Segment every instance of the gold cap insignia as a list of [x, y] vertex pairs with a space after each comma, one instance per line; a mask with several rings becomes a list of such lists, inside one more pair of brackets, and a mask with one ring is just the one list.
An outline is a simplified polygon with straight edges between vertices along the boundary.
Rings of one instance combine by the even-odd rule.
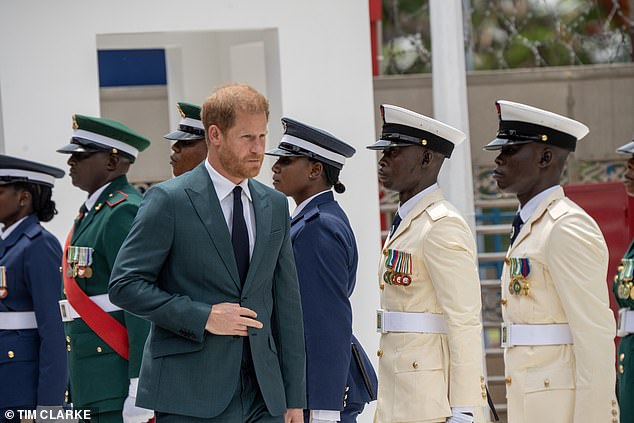
[[78, 129], [79, 127], [77, 123], [75, 115], [72, 115], [73, 127], [74, 130]]
[[183, 120], [186, 116], [184, 112], [182, 110], [179, 103], [178, 105], [177, 103], [177, 109], [182, 119], [183, 117]]

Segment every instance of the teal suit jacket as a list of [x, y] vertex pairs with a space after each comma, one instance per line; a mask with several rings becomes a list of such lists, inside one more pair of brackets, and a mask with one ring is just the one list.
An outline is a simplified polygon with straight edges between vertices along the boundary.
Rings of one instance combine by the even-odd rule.
[[282, 415], [288, 408], [305, 408], [305, 359], [302, 314], [297, 277], [289, 233], [290, 222], [286, 197], [254, 180], [249, 180], [256, 222], [256, 240], [247, 277], [241, 290], [229, 232], [214, 187], [203, 163], [186, 174], [155, 186], [145, 196], [131, 230], [117, 257], [111, 278], [109, 293], [112, 302], [127, 310], [152, 322], [150, 334], [144, 350], [136, 405], [161, 412], [205, 418], [217, 416], [228, 406], [240, 379], [243, 339], [237, 336], [219, 336], [204, 331], [212, 304], [226, 302], [238, 303], [255, 311], [264, 328], [249, 330], [249, 339], [255, 371], [262, 395], [271, 415]]

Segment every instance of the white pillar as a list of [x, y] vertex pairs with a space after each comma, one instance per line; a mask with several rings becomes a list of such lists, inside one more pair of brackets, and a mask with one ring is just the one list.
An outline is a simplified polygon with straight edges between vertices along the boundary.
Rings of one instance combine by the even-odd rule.
[[444, 163], [439, 179], [440, 184], [448, 200], [458, 208], [475, 232], [475, 221], [472, 168], [469, 133], [463, 26], [461, 0], [430, 0], [430, 17], [432, 48], [432, 69], [434, 118], [457, 128], [467, 134], [467, 140], [459, 146], [455, 148], [451, 158]]

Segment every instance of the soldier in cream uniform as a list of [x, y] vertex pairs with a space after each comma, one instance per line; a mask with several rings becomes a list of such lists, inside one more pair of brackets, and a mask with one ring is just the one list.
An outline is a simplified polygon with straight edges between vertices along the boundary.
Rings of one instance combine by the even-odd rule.
[[522, 104], [500, 100], [497, 104], [500, 121], [497, 137], [484, 148], [499, 151], [493, 176], [502, 191], [516, 194], [521, 206], [514, 220], [511, 241], [501, 278], [503, 319], [502, 344], [504, 348], [509, 423], [551, 422], [556, 423], [575, 423], [618, 422], [618, 407], [615, 397], [614, 338], [616, 332], [614, 318], [609, 306], [606, 279], [608, 252], [604, 239], [595, 221], [583, 210], [565, 196], [559, 182], [569, 152], [574, 151], [577, 142], [590, 131], [581, 123], [553, 113]]
[[382, 332], [379, 352], [379, 387], [375, 422], [482, 422], [486, 395], [483, 367], [480, 285], [476, 264], [476, 248], [471, 230], [461, 215], [444, 197], [436, 182], [444, 159], [450, 157], [455, 145], [464, 141], [465, 135], [461, 131], [430, 118], [396, 106], [382, 105], [383, 127], [381, 139], [367, 148], [382, 151], [378, 173], [385, 188], [399, 192], [400, 203], [391, 232], [386, 240], [379, 264], [379, 282], [382, 308], [377, 313], [378, 330]]

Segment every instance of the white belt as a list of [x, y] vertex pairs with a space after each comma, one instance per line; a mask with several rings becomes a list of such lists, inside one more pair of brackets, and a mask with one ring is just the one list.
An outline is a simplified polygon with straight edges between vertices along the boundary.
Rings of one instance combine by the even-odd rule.
[[634, 333], [634, 311], [627, 308], [622, 308], [619, 310], [618, 317], [617, 336], [622, 337]]
[[508, 348], [516, 346], [534, 346], [557, 345], [573, 344], [573, 339], [568, 324], [518, 324], [502, 323], [501, 344], [502, 348]]
[[34, 310], [25, 312], [0, 312], [0, 330], [11, 330], [34, 329], [38, 328]]
[[393, 332], [430, 333], [442, 334], [447, 333], [447, 326], [445, 320], [444, 315], [440, 314], [409, 312], [393, 312], [377, 309], [377, 331], [382, 333]]
[[[59, 303], [60, 310], [63, 322], [69, 322], [75, 319], [82, 318], [76, 310], [72, 306], [67, 300], [60, 300]], [[92, 301], [103, 310], [107, 312], [112, 312], [122, 310], [119, 307], [111, 303], [108, 297], [108, 294], [101, 294], [103, 295], [91, 296], [88, 298]]]

